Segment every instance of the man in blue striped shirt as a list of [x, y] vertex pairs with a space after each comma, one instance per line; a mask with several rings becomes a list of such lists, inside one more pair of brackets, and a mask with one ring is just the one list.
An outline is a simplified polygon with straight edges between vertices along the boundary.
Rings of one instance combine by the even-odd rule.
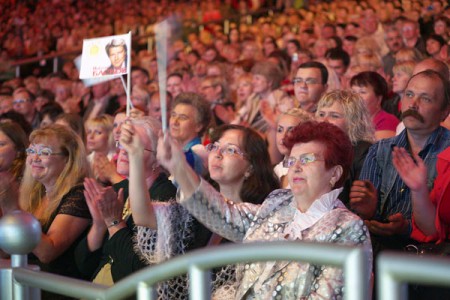
[[363, 218], [372, 234], [372, 243], [374, 247], [374, 254], [384, 249], [401, 249], [408, 243], [411, 227], [412, 210], [411, 206], [410, 191], [401, 179], [392, 163], [391, 151], [394, 146], [406, 148], [409, 153], [419, 155], [424, 161], [428, 169], [428, 185], [431, 190], [436, 174], [436, 155], [450, 145], [450, 131], [440, 125], [450, 112], [450, 100], [449, 81], [436, 71], [426, 70], [415, 75], [409, 80], [402, 99], [402, 117], [405, 129], [397, 136], [379, 141], [370, 148], [360, 175], [360, 180], [354, 182], [350, 195], [350, 204], [353, 210]]

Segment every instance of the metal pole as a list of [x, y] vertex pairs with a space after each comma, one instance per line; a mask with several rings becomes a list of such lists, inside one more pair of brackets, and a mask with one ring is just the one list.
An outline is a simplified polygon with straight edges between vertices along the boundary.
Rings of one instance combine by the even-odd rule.
[[195, 300], [204, 300], [211, 299], [211, 294], [210, 290], [211, 280], [210, 272], [203, 270], [197, 266], [194, 265], [189, 268], [189, 278], [190, 282], [189, 287], [189, 291], [190, 299]]

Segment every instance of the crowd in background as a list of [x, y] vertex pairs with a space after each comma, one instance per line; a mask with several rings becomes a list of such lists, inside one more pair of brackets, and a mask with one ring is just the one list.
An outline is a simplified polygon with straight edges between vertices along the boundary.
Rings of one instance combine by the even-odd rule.
[[[366, 246], [375, 256], [384, 249], [404, 250], [408, 245], [421, 242], [444, 243], [450, 236], [449, 174], [450, 112], [450, 5], [444, 1], [417, 0], [395, 1], [257, 1], [44, 1], [3, 1], [0, 6], [0, 72], [8, 74], [11, 61], [62, 51], [61, 71], [49, 72], [45, 62], [24, 66], [22, 78], [5, 78], [0, 84], [0, 174], [0, 215], [19, 208], [33, 213], [43, 225], [43, 239], [31, 255], [44, 270], [109, 285], [139, 269], [201, 247], [211, 247], [223, 243], [265, 240], [308, 240]], [[256, 298], [273, 293], [287, 299], [318, 295], [329, 298], [342, 295], [342, 271], [306, 264], [266, 264], [224, 267], [214, 272], [214, 290], [218, 297]], [[131, 32], [142, 39], [133, 39], [131, 54], [131, 112], [126, 112], [127, 96], [120, 77], [86, 87], [73, 60], [84, 39]], [[153, 40], [154, 24], [167, 18], [171, 26], [168, 51], [166, 105], [169, 138], [159, 139], [162, 122], [157, 60]], [[167, 299], [180, 299], [187, 296], [186, 278], [178, 277], [158, 287], [159, 294]], [[449, 291], [413, 287], [416, 299], [438, 297]], [[296, 282], [298, 290], [292, 290], [291, 282]]]

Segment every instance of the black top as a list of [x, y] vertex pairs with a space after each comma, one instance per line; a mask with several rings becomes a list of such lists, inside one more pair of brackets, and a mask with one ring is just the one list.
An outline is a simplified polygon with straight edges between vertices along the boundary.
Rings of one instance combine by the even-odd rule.
[[[41, 270], [42, 271], [80, 279], [86, 279], [77, 268], [75, 256], [75, 249], [79, 242], [86, 237], [88, 230], [85, 230], [72, 244], [68, 249], [57, 258], [48, 264], [44, 264], [39, 261], [36, 256], [30, 254], [29, 264], [38, 264]], [[85, 187], [81, 184], [73, 187], [62, 199], [60, 204], [51, 216], [51, 217], [48, 223], [42, 227], [42, 232], [47, 233], [52, 223], [58, 214], [64, 214], [87, 219], [92, 219], [83, 193]], [[61, 299], [72, 299], [65, 296], [53, 294], [42, 290], [42, 299], [50, 299], [54, 300]]]
[[[46, 235], [52, 223], [58, 214], [64, 214], [87, 219], [92, 219], [86, 203], [85, 198], [83, 193], [84, 189], [83, 185], [77, 185], [72, 188], [61, 200], [60, 204], [51, 216], [49, 222], [41, 228]], [[77, 269], [74, 257], [74, 250], [79, 241], [85, 237], [87, 233], [87, 229], [68, 249], [57, 258], [48, 264], [43, 264], [32, 253], [30, 256], [30, 264], [38, 264], [42, 271], [77, 278], [82, 278], [81, 274]]]
[[369, 149], [372, 144], [366, 141], [358, 141], [356, 145], [353, 146], [354, 156], [349, 175], [348, 179], [344, 183], [343, 190], [339, 196], [339, 199], [345, 204], [348, 209], [349, 207], [349, 198], [350, 190], [354, 180], [358, 180], [360, 172], [362, 168], [367, 154]]
[[[85, 277], [93, 280], [102, 267], [109, 261], [111, 264], [111, 270], [113, 281], [115, 282], [146, 266], [147, 266], [134, 251], [134, 246], [133, 237], [135, 233], [135, 225], [131, 215], [126, 222], [127, 226], [116, 232], [110, 239], [107, 235], [101, 248], [93, 252], [89, 251], [86, 237], [78, 244], [75, 254], [78, 267]], [[167, 177], [165, 174], [161, 173], [150, 188], [149, 192], [151, 199], [161, 201], [167, 201], [174, 198], [176, 193], [176, 188]], [[126, 179], [112, 186], [117, 191], [123, 187], [124, 200], [128, 198], [129, 191], [128, 186], [128, 180]]]

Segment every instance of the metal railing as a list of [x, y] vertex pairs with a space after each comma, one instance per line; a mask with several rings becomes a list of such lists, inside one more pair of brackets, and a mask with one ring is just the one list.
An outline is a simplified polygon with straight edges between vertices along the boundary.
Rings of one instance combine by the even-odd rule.
[[385, 252], [380, 254], [377, 260], [377, 287], [378, 299], [387, 300], [402, 300], [407, 299], [408, 292], [407, 287], [407, 283], [423, 285], [444, 286], [450, 287], [450, 259], [443, 257], [428, 255], [430, 256], [420, 256], [409, 254], [389, 252]]
[[[156, 283], [187, 273], [190, 279], [189, 292], [190, 299], [201, 300], [210, 299], [210, 289], [209, 270], [215, 267], [230, 264], [269, 261], [301, 261], [315, 264], [342, 267], [345, 276], [344, 291], [344, 299], [349, 300], [369, 299], [368, 251], [362, 248], [319, 243], [297, 242], [272, 242], [264, 243], [235, 244], [199, 250], [180, 256], [158, 265], [152, 266], [135, 273], [120, 281], [111, 287], [107, 287], [79, 280], [29, 269], [23, 261], [17, 265], [22, 267], [9, 269], [11, 276], [0, 276], [2, 281], [9, 277], [13, 282], [8, 283], [0, 282], [4, 286], [14, 286], [12, 294], [8, 299], [20, 300], [33, 299], [40, 299], [30, 292], [40, 289], [68, 296], [87, 299], [122, 299], [132, 295], [137, 292], [138, 299], [156, 299]], [[19, 226], [23, 236], [29, 233], [28, 240], [37, 232], [26, 231], [20, 218], [29, 218], [29, 214], [17, 212], [15, 216], [5, 216], [0, 221], [0, 233], [5, 232], [4, 227], [8, 225], [10, 230]], [[0, 243], [1, 248], [8, 242], [8, 237]], [[14, 247], [8, 247], [7, 252], [14, 253]], [[15, 233], [20, 233], [17, 229]]]
[[[221, 246], [213, 249], [202, 249], [173, 259], [161, 264], [141, 270], [108, 288], [87, 282], [56, 275], [22, 268], [13, 270], [13, 277], [15, 281], [24, 287], [29, 286], [68, 296], [87, 299], [122, 299], [132, 295], [137, 291], [138, 299], [156, 299], [156, 284], [187, 272], [190, 280], [189, 298], [197, 300], [210, 299], [210, 289], [209, 270], [215, 267], [235, 263], [270, 261], [277, 260], [302, 261], [331, 266], [343, 267], [345, 278], [345, 300], [352, 300], [368, 299], [368, 273], [367, 268], [368, 264], [367, 253], [361, 248], [301, 242], [277, 242], [275, 243], [260, 243]], [[17, 300], [24, 298], [13, 298]]]

